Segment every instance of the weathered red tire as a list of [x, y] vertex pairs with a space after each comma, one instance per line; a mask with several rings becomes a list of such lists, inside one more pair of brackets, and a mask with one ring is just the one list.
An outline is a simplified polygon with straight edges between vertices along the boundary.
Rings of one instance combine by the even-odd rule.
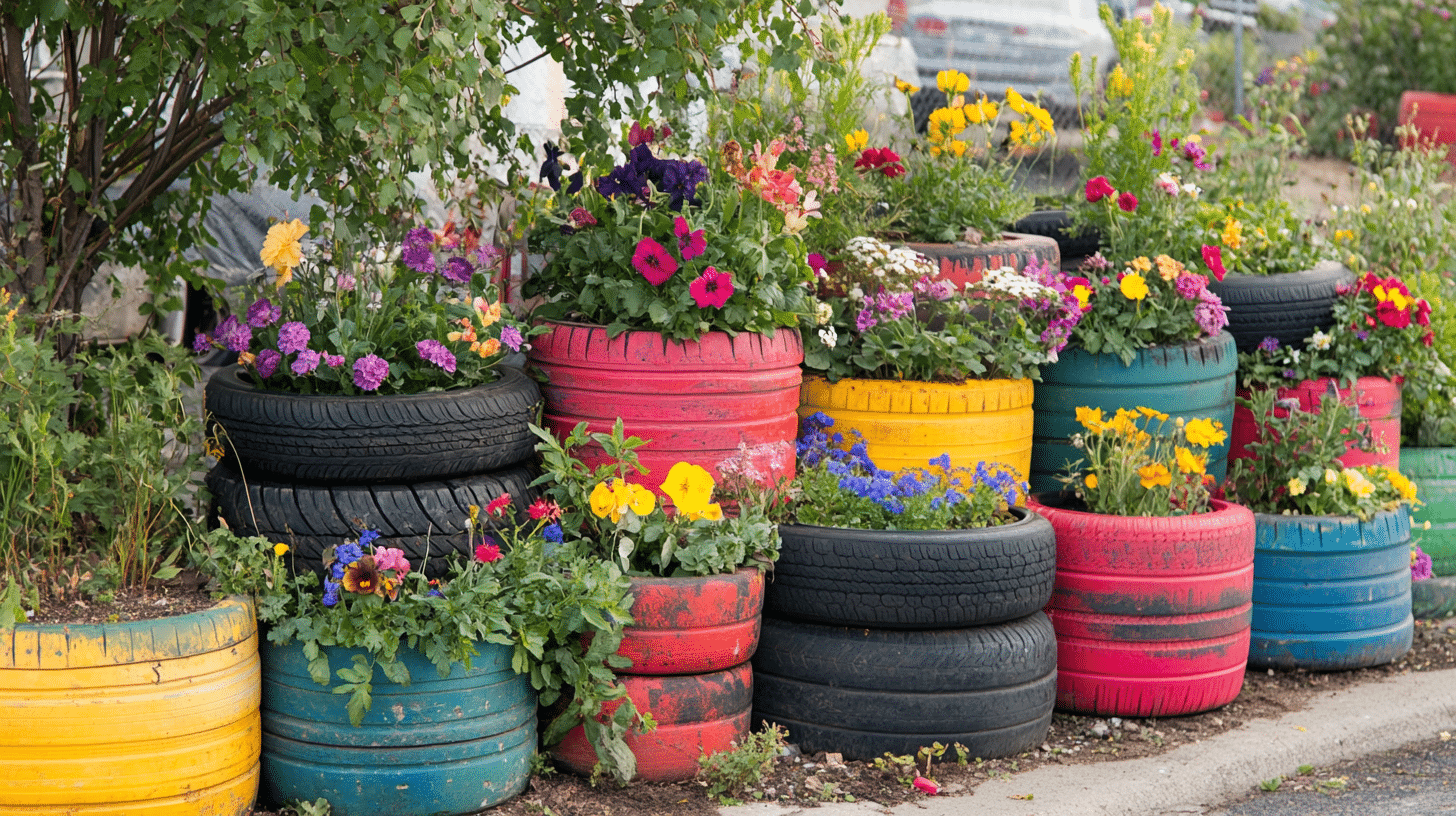
[[937, 279], [952, 281], [958, 288], [980, 280], [987, 270], [1008, 267], [1021, 271], [1032, 261], [1055, 270], [1060, 266], [1061, 256], [1058, 241], [1048, 236], [1006, 232], [999, 239], [980, 244], [908, 243], [908, 247], [931, 259], [938, 267]]
[[[700, 674], [652, 677], [621, 675], [620, 679], [639, 711], [650, 712], [658, 727], [652, 733], [628, 735], [625, 741], [637, 760], [636, 780], [652, 782], [678, 781], [693, 778], [699, 769], [699, 757], [732, 749], [735, 741], [741, 741], [749, 732], [753, 694], [752, 665], [745, 663], [727, 670]], [[576, 726], [550, 752], [556, 763], [575, 773], [589, 776], [598, 759], [581, 726]]]
[[734, 667], [750, 660], [759, 640], [764, 592], [764, 574], [756, 568], [743, 568], [732, 574], [700, 577], [630, 578], [630, 591], [634, 599], [631, 611], [635, 623], [627, 627], [617, 653], [632, 660], [632, 666], [618, 671], [622, 674], [645, 675], [699, 674]]
[[[1401, 389], [1398, 383], [1379, 377], [1359, 377], [1352, 388], [1337, 387], [1341, 400], [1354, 400], [1375, 448], [1369, 451], [1352, 448], [1338, 459], [1346, 467], [1380, 465], [1399, 468], [1401, 415]], [[1238, 404], [1235, 408], [1230, 434], [1229, 458], [1251, 458], [1254, 454], [1246, 448], [1249, 443], [1259, 441], [1261, 430], [1250, 410]], [[1326, 377], [1302, 382], [1296, 386], [1278, 389], [1278, 398], [1298, 398], [1301, 410], [1318, 413], [1320, 401], [1329, 388], [1338, 382]], [[1247, 398], [1249, 393], [1241, 389], [1237, 396]]]
[[[770, 462], [777, 475], [793, 476], [803, 345], [798, 332], [782, 328], [771, 337], [762, 334], [709, 332], [694, 342], [669, 341], [656, 332], [630, 331], [610, 339], [604, 326], [552, 323], [550, 332], [533, 339], [529, 362], [548, 379], [541, 387], [545, 402], [544, 425], [560, 437], [585, 420], [592, 432], [608, 432], [620, 416], [626, 433], [651, 441], [637, 452], [648, 472], [640, 476], [641, 483], [657, 489], [672, 465], [684, 460], [701, 466], [718, 476], [717, 464], [733, 456], [741, 444], [771, 446]], [[606, 459], [600, 450], [589, 449], [579, 452], [584, 461], [595, 465]]]
[[1249, 649], [1255, 528], [1253, 514], [1242, 506], [1216, 501], [1212, 512], [1192, 516], [1157, 518], [1104, 515], [1071, 510], [1062, 494], [1041, 494], [1029, 506], [1050, 520], [1057, 534], [1058, 568], [1052, 599], [1046, 610], [1052, 621], [1058, 644], [1058, 708], [1072, 712], [1125, 716], [1171, 716], [1213, 709], [1232, 701], [1241, 689]]

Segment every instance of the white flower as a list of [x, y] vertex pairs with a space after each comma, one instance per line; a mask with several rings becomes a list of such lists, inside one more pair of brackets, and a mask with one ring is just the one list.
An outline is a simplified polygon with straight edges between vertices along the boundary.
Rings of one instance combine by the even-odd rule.
[[1436, 360], [1434, 371], [1438, 376], [1443, 378], [1451, 376], [1451, 369], [1445, 364], [1439, 360]]
[[1291, 363], [1298, 363], [1299, 361], [1301, 352], [1297, 349], [1291, 349], [1290, 351]]
[[836, 347], [837, 341], [837, 332], [833, 326], [826, 326], [818, 330], [819, 337], [826, 347], [832, 349]]
[[382, 306], [382, 293], [379, 291], [374, 291], [370, 294], [369, 301], [366, 305], [367, 310], [378, 311]]
[[1172, 174], [1167, 172], [1163, 172], [1157, 177], [1156, 184], [1164, 193], [1175, 198], [1178, 194], [1180, 189], [1180, 183], [1178, 178]]
[[1201, 188], [1191, 182], [1182, 185], [1182, 191], [1191, 198], [1197, 200], [1202, 191]]
[[1417, 201], [1413, 198], [1409, 198], [1406, 202], [1406, 206], [1408, 210], [1413, 210], [1417, 209], [1418, 205]]
[[816, 324], [822, 326], [828, 324], [833, 315], [832, 307], [827, 303], [821, 302], [816, 305]]
[[861, 287], [855, 286], [849, 290], [848, 295], [853, 301], [860, 301], [864, 299], [865, 295]]
[[[1333, 343], [1333, 336], [1318, 329], [1307, 341], [1309, 346], [1317, 350], [1325, 350], [1331, 347]], [[1293, 350], [1295, 355], [1296, 363], [1298, 359], [1298, 350]]]

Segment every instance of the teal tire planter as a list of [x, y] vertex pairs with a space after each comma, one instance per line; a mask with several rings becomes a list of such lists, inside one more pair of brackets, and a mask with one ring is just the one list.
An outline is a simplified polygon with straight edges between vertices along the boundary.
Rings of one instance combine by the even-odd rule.
[[1257, 668], [1332, 670], [1362, 668], [1393, 662], [1410, 650], [1414, 631], [1409, 550], [1411, 532], [1409, 511], [1404, 508], [1378, 513], [1368, 523], [1352, 516], [1296, 516], [1256, 514], [1253, 612], [1249, 664]]
[[1418, 485], [1417, 495], [1422, 504], [1413, 510], [1412, 541], [1431, 557], [1433, 574], [1437, 576], [1456, 576], [1456, 447], [1407, 447], [1400, 450], [1400, 471]]
[[[1233, 423], [1237, 355], [1233, 336], [1224, 331], [1219, 335], [1172, 346], [1158, 346], [1140, 350], [1130, 365], [1124, 365], [1117, 355], [1103, 353], [1093, 354], [1077, 349], [1065, 349], [1057, 362], [1041, 367], [1042, 381], [1035, 386], [1033, 442], [1029, 480], [1032, 493], [1060, 491], [1063, 487], [1056, 477], [1065, 473], [1067, 461], [1080, 461], [1080, 453], [1070, 445], [1070, 435], [1084, 430], [1074, 415], [1078, 406], [1101, 408], [1108, 416], [1120, 408], [1145, 406], [1183, 419], [1210, 418], [1221, 422], [1226, 432]], [[1226, 442], [1209, 448], [1208, 472], [1220, 483], [1226, 475], [1228, 446]]]
[[[262, 798], [276, 806], [293, 799], [328, 799], [333, 815], [441, 816], [472, 813], [511, 799], [528, 783], [530, 759], [536, 748], [536, 700], [526, 677], [511, 670], [511, 647], [481, 642], [470, 669], [456, 664], [444, 679], [421, 653], [401, 646], [400, 659], [410, 672], [410, 685], [398, 685], [375, 673], [371, 706], [359, 727], [351, 726], [345, 707], [346, 697], [312, 681], [300, 644], [269, 645], [263, 649], [263, 701]], [[358, 650], [324, 647], [332, 670], [350, 666]]]
[[1456, 576], [1445, 576], [1412, 582], [1412, 609], [1414, 617], [1421, 620], [1439, 620], [1456, 615]]

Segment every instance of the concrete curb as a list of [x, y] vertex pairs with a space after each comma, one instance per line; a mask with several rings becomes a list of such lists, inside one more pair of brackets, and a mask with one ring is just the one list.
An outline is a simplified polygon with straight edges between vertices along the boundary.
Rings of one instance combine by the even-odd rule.
[[[1157, 757], [1075, 766], [1048, 765], [1006, 779], [983, 782], [970, 796], [935, 797], [891, 809], [874, 803], [833, 803], [812, 809], [812, 816], [865, 816], [872, 814], [939, 816], [1155, 816], [1159, 814], [1194, 813], [1248, 792], [1263, 780], [1292, 773], [1302, 764], [1325, 766], [1339, 761], [1391, 750], [1456, 729], [1456, 669], [1408, 674], [1316, 697], [1306, 709], [1272, 720], [1257, 720], [1203, 742], [1184, 746]], [[801, 808], [754, 804], [720, 809], [721, 816], [809, 816], [810, 812]]]

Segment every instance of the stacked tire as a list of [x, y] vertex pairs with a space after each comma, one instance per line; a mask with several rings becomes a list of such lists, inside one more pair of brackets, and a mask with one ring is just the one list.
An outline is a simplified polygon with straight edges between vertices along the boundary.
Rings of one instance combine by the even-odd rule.
[[507, 492], [517, 499], [513, 505], [519, 513], [533, 478], [534, 438], [528, 427], [542, 403], [538, 386], [519, 369], [504, 367], [494, 382], [465, 389], [396, 396], [306, 395], [256, 389], [239, 369], [222, 370], [205, 387], [205, 408], [225, 453], [206, 479], [216, 514], [240, 535], [260, 535], [291, 546], [296, 566], [320, 569], [322, 552], [368, 528], [381, 532], [375, 545], [402, 549], [413, 563], [443, 564], [442, 554], [471, 551], [470, 506], [482, 507]]
[[1051, 525], [1036, 513], [1016, 508], [1017, 521], [1003, 526], [953, 531], [876, 531], [783, 524], [781, 553], [766, 595], [762, 637], [755, 658], [754, 721], [781, 724], [804, 752], [838, 752], [848, 759], [870, 760], [886, 753], [911, 754], [932, 743], [961, 744], [971, 755], [985, 758], [1016, 754], [1042, 742], [1050, 724], [1056, 691], [1056, 646], [1050, 621], [1041, 610], [1052, 594], [1057, 551]]

